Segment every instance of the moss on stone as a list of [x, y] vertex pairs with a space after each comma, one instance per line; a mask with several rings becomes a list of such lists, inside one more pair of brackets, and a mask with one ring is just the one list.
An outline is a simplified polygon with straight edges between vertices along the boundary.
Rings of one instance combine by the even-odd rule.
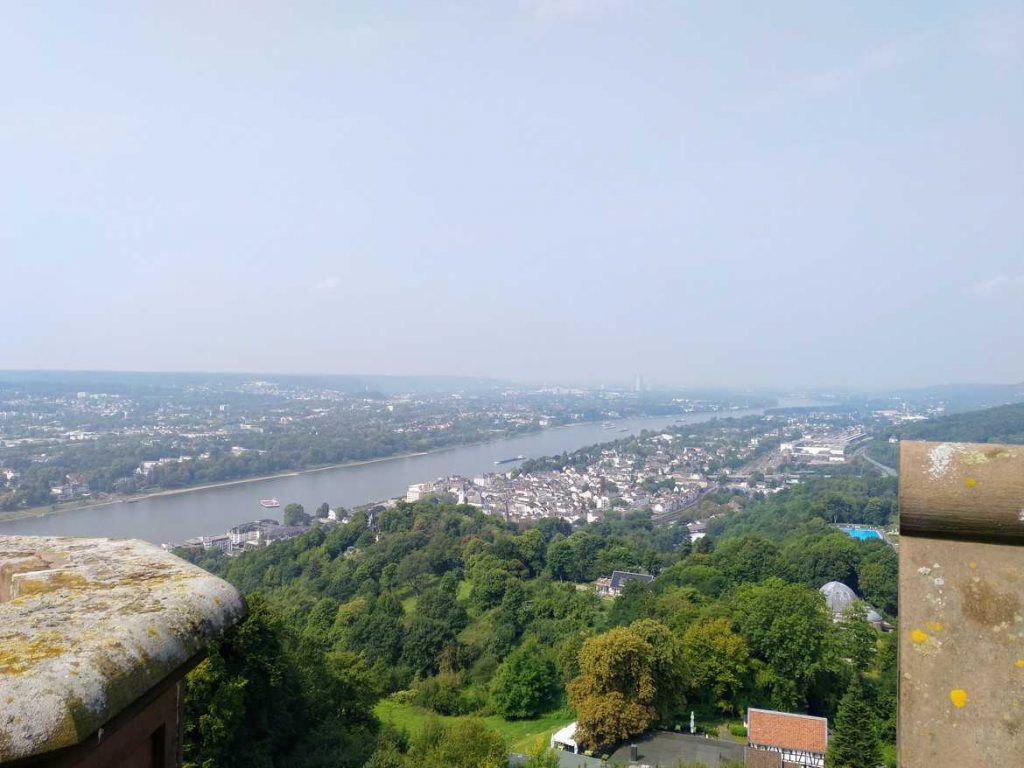
[[0, 709], [0, 762], [34, 755], [78, 743], [159, 682], [245, 613], [245, 605], [237, 591], [225, 582], [147, 543], [126, 540], [12, 537], [0, 536], [0, 570], [8, 576], [7, 584], [17, 596], [0, 603]]
[[64, 652], [66, 646], [60, 642], [60, 635], [56, 632], [46, 632], [32, 638], [26, 638], [18, 636], [0, 639], [0, 675], [20, 675], [30, 670], [38, 663], [43, 660], [58, 657]]
[[13, 586], [17, 592], [17, 597], [23, 597], [57, 591], [63, 589], [102, 589], [106, 585], [98, 584], [92, 584], [80, 574], [70, 570], [58, 570], [27, 574], [21, 574], [13, 580]]

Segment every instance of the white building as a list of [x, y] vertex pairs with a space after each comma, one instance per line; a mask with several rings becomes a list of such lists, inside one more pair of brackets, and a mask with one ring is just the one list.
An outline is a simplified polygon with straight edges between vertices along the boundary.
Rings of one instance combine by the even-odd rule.
[[747, 715], [748, 749], [779, 753], [784, 766], [792, 765], [801, 768], [824, 768], [828, 741], [828, 720], [824, 718], [760, 709], [750, 708]]
[[407, 502], [412, 503], [419, 501], [424, 498], [427, 494], [431, 492], [431, 483], [417, 483], [415, 484], [411, 484], [407, 490], [406, 499]]
[[577, 755], [579, 751], [578, 745], [575, 740], [575, 736], [577, 728], [577, 723], [575, 721], [553, 734], [550, 740], [550, 748], [557, 750], [570, 751]]
[[696, 521], [688, 524], [687, 527], [690, 537], [691, 543], [707, 536], [707, 523], [703, 521]]

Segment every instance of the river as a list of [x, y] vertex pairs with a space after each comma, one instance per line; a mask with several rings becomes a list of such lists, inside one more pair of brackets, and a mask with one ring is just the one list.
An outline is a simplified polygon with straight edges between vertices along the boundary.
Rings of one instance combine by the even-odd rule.
[[[469, 476], [511, 469], [515, 464], [495, 466], [493, 462], [519, 455], [532, 458], [565, 452], [678, 423], [698, 423], [719, 416], [743, 416], [762, 413], [760, 409], [717, 413], [711, 412], [674, 416], [634, 418], [614, 421], [611, 429], [592, 423], [546, 429], [538, 432], [424, 454], [382, 460], [229, 485], [217, 486], [123, 502], [68, 510], [44, 516], [0, 522], [0, 534], [123, 537], [140, 538], [157, 543], [179, 542], [192, 536], [218, 534], [239, 523], [263, 517], [279, 517], [285, 503], [300, 502], [309, 513], [325, 500], [332, 506], [350, 507], [403, 495], [410, 484], [453, 474]], [[277, 497], [283, 506], [267, 510], [259, 505], [259, 498]]]

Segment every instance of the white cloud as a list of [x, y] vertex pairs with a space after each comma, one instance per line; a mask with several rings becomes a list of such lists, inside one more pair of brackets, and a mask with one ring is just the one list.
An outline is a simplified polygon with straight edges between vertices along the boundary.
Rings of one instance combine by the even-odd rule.
[[332, 291], [339, 287], [341, 283], [340, 278], [332, 275], [333, 276], [328, 276], [319, 281], [315, 286], [316, 290], [323, 291]]
[[1005, 291], [1024, 290], [1024, 274], [1016, 275], [1000, 275], [975, 283], [968, 288], [968, 292], [977, 296], [988, 296]]

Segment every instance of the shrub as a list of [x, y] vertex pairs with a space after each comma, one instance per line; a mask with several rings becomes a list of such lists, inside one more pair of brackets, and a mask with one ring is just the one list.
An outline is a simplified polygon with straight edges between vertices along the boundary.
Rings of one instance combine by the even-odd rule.
[[550, 702], [557, 687], [557, 674], [549, 652], [530, 639], [513, 652], [499, 668], [493, 679], [491, 690], [494, 709], [506, 719], [519, 719], [537, 716]]
[[462, 690], [462, 682], [460, 677], [457, 673], [443, 672], [436, 676], [417, 681], [413, 686], [411, 699], [413, 703], [443, 715], [462, 715], [474, 710], [473, 702], [467, 700]]

